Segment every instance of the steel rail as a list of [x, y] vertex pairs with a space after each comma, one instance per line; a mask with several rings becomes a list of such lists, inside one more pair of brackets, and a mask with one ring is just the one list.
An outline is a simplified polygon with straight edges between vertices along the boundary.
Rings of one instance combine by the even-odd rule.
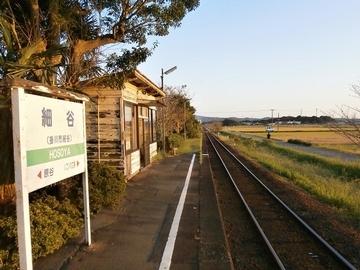
[[[214, 135], [210, 133], [212, 137], [213, 138], [243, 167], [262, 187], [266, 189], [266, 191], [274, 197], [289, 213], [302, 225], [318, 240], [335, 256], [338, 260], [350, 269], [352, 270], [356, 270], [356, 268], [345, 258], [335, 249], [324, 239], [313, 229], [303, 220], [289, 207], [277, 196], [252, 172], [231, 152], [228, 148], [217, 139]], [[209, 137], [209, 132], [207, 132], [207, 136]], [[235, 182], [232, 179], [233, 183]]]
[[227, 167], [220, 155], [218, 151], [207, 133], [208, 138], [212, 146], [221, 162], [222, 163], [236, 190], [247, 210], [253, 222], [257, 228], [272, 255], [280, 269], [284, 270], [286, 269], [277, 254], [267, 237], [264, 232], [251, 210], [242, 194], [238, 188]]

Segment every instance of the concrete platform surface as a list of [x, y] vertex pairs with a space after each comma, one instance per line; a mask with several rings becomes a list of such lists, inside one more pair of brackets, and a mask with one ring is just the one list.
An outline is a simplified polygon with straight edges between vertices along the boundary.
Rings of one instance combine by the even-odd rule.
[[[38, 270], [69, 269], [159, 269], [169, 255], [171, 263], [169, 267], [174, 270], [179, 269], [232, 269], [231, 259], [227, 251], [227, 245], [214, 190], [211, 171], [208, 158], [205, 151], [202, 164], [199, 163], [199, 157], [197, 155], [189, 172], [190, 165], [194, 155], [189, 154], [167, 157], [148, 166], [127, 182], [126, 196], [116, 210], [103, 209], [96, 217], [91, 220], [92, 242], [90, 246], [84, 243], [84, 231], [53, 254], [37, 260], [34, 264], [34, 269]], [[171, 239], [170, 229], [174, 227], [174, 221], [186, 180], [189, 175], [187, 191], [180, 218], [174, 246], [170, 254], [164, 254], [165, 247]], [[168, 269], [167, 265], [162, 269]]]

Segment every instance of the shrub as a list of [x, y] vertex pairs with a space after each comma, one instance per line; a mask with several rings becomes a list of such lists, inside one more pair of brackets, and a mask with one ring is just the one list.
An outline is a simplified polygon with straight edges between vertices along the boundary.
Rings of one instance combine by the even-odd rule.
[[[89, 194], [90, 214], [95, 215], [100, 212], [102, 208], [106, 207], [112, 209], [119, 205], [125, 193], [126, 183], [125, 176], [114, 168], [106, 164], [94, 162], [88, 162], [88, 176]], [[67, 196], [73, 199], [70, 200], [77, 206], [80, 211], [83, 211], [84, 202], [83, 199], [83, 188], [81, 178], [81, 174], [65, 180], [71, 193]]]
[[[89, 163], [88, 169], [89, 191], [90, 211], [92, 215], [99, 213], [102, 208], [106, 207], [112, 209], [119, 205], [125, 193], [126, 185], [125, 176], [114, 168], [102, 163], [92, 162], [94, 163]], [[82, 188], [78, 188], [79, 194], [78, 193], [79, 202], [79, 207], [82, 207], [83, 203], [83, 197]]]
[[[52, 253], [59, 248], [70, 239], [78, 235], [83, 224], [82, 214], [83, 210], [83, 201], [82, 182], [79, 175], [61, 182], [69, 191], [68, 198], [59, 201], [55, 196], [49, 195], [53, 190], [56, 185], [33, 192], [29, 194], [30, 204], [30, 220], [32, 244], [32, 250], [33, 260]], [[108, 166], [100, 163], [89, 163], [88, 170], [90, 209], [92, 214], [98, 213], [103, 207], [113, 208], [119, 204], [125, 192], [126, 185], [124, 176], [114, 168]], [[0, 269], [19, 269], [19, 264], [18, 243], [17, 234], [16, 213], [13, 212], [7, 216], [0, 216]]]
[[199, 121], [194, 118], [196, 117], [192, 116], [191, 118], [186, 121], [186, 137], [187, 139], [196, 138], [200, 138], [201, 134], [201, 125]]
[[31, 204], [30, 207], [31, 233], [32, 239], [32, 247], [33, 259], [45, 256], [52, 253], [58, 249], [70, 239], [78, 235], [81, 227], [83, 226], [83, 220], [81, 217], [81, 213], [74, 205], [73, 206], [67, 198], [60, 203], [55, 197], [45, 194]]
[[[59, 202], [56, 198], [45, 193], [45, 192], [35, 193], [30, 199], [30, 222], [31, 232], [32, 252], [33, 260], [52, 253], [59, 248], [70, 239], [78, 235], [79, 231], [83, 224], [81, 214], [75, 206], [71, 204], [67, 198], [63, 202]], [[7, 269], [18, 269], [19, 265], [18, 242], [17, 234], [16, 213], [14, 213], [10, 216], [0, 216], [0, 267], [3, 265]]]
[[15, 213], [11, 216], [0, 216], [0, 269], [17, 269], [19, 265], [19, 257], [17, 245], [16, 217]]
[[273, 141], [268, 139], [265, 139], [261, 141], [260, 144], [262, 146], [266, 147], [270, 147], [274, 145], [274, 142]]
[[252, 150], [253, 149], [256, 147], [256, 141], [254, 139], [250, 138], [248, 138], [242, 137], [242, 142], [244, 146], [248, 149]]
[[182, 136], [179, 134], [174, 133], [174, 134], [169, 135], [168, 138], [169, 144], [171, 148], [176, 148], [180, 146], [183, 142], [184, 140], [183, 136]]
[[307, 142], [297, 139], [288, 139], [288, 143], [296, 144], [300, 145], [309, 146], [313, 145], [309, 142]]

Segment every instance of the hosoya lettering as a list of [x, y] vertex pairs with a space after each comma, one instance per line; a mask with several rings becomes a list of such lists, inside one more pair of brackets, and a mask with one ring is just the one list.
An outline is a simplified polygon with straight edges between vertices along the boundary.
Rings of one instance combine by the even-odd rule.
[[70, 156], [71, 154], [70, 148], [59, 148], [57, 149], [53, 149], [49, 151], [49, 157], [50, 159], [54, 159]]

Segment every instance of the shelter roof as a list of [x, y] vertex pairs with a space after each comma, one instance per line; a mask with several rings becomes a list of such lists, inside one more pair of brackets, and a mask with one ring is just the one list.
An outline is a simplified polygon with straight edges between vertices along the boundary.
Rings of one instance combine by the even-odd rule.
[[138, 70], [136, 69], [135, 71], [131, 73], [126, 77], [126, 81], [134, 85], [144, 93], [144, 94], [147, 93], [155, 97], [161, 98], [165, 97], [165, 93], [162, 89], [157, 86], [149, 79], [142, 73]]
[[[137, 69], [127, 74], [126, 73], [124, 78], [122, 72], [110, 75], [106, 75], [102, 77], [99, 77], [84, 81], [82, 81], [82, 87], [93, 86], [97, 85], [98, 87], [102, 87], [104, 81], [111, 77], [119, 80], [119, 83], [122, 79], [124, 83], [128, 83], [134, 86], [145, 95], [150, 95], [158, 99], [164, 98], [166, 96], [165, 92], [142, 73]], [[104, 85], [103, 87], [108, 87]]]

